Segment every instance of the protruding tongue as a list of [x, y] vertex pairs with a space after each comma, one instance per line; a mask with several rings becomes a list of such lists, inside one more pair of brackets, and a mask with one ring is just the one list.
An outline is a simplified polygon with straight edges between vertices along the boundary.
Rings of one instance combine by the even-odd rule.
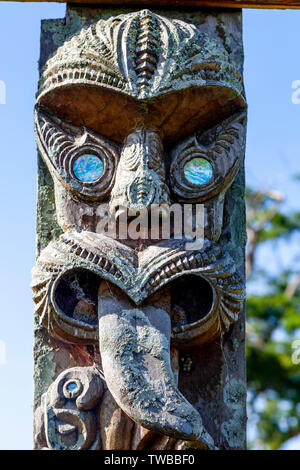
[[121, 290], [103, 280], [99, 288], [98, 301], [100, 350], [104, 375], [109, 389], [117, 403], [130, 418], [144, 427], [162, 434], [185, 440], [195, 440], [201, 433], [203, 429], [200, 415], [178, 390], [173, 375], [170, 362], [170, 339], [171, 327], [168, 304], [169, 300], [166, 295], [163, 301], [156, 299], [149, 305], [139, 308], [135, 308], [129, 299], [125, 296]]

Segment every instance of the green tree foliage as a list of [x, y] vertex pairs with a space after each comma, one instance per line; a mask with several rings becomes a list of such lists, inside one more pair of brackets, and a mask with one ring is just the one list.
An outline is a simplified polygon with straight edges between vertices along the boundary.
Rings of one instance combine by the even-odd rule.
[[247, 258], [247, 272], [249, 291], [256, 292], [255, 286], [263, 285], [262, 294], [249, 294], [247, 304], [247, 359], [249, 402], [249, 427], [252, 429], [249, 448], [258, 448], [272, 450], [280, 448], [285, 441], [300, 434], [300, 364], [295, 364], [295, 340], [300, 340], [300, 270], [297, 258], [300, 254], [300, 246], [291, 265], [275, 275], [266, 266], [263, 270], [256, 265], [257, 251], [271, 243], [274, 248], [274, 256], [276, 256], [276, 241], [290, 243], [293, 237], [300, 233], [300, 213], [282, 213], [282, 196], [276, 192], [263, 192], [247, 190], [246, 198], [247, 204], [247, 223], [248, 235]]

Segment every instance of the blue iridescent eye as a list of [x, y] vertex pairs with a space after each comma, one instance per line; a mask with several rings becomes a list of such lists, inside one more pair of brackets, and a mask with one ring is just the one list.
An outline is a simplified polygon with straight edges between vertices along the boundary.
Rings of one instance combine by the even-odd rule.
[[67, 386], [67, 390], [71, 392], [71, 391], [75, 391], [78, 388], [76, 383], [74, 382], [70, 382]]
[[75, 176], [78, 180], [82, 182], [89, 183], [97, 181], [102, 175], [104, 170], [104, 165], [102, 160], [98, 156], [90, 154], [84, 154], [77, 158], [73, 165], [73, 171]]
[[212, 166], [209, 161], [203, 158], [198, 157], [190, 160], [184, 166], [184, 175], [187, 181], [195, 185], [202, 185], [208, 183], [212, 177], [213, 171]]

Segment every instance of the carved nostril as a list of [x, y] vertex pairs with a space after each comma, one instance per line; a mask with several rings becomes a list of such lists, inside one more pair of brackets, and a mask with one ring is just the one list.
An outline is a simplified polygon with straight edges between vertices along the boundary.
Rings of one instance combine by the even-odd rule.
[[151, 178], [141, 177], [136, 177], [129, 187], [128, 194], [128, 198], [130, 203], [133, 207], [138, 208], [145, 209], [150, 207], [150, 205], [154, 202], [156, 190]]

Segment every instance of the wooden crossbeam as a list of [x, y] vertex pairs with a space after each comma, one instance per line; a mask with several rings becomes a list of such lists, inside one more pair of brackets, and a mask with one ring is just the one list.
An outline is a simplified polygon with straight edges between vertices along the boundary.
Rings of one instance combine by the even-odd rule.
[[[72, 4], [90, 4], [102, 6], [110, 5], [123, 6], [128, 5], [144, 7], [158, 6], [167, 7], [196, 7], [198, 8], [203, 7], [226, 8], [249, 8], [272, 9], [300, 9], [300, 0], [70, 0], [66, 2], [63, 0], [29, 0], [31, 1], [53, 1]], [[28, 0], [21, 0], [19, 1], [27, 2]]]

